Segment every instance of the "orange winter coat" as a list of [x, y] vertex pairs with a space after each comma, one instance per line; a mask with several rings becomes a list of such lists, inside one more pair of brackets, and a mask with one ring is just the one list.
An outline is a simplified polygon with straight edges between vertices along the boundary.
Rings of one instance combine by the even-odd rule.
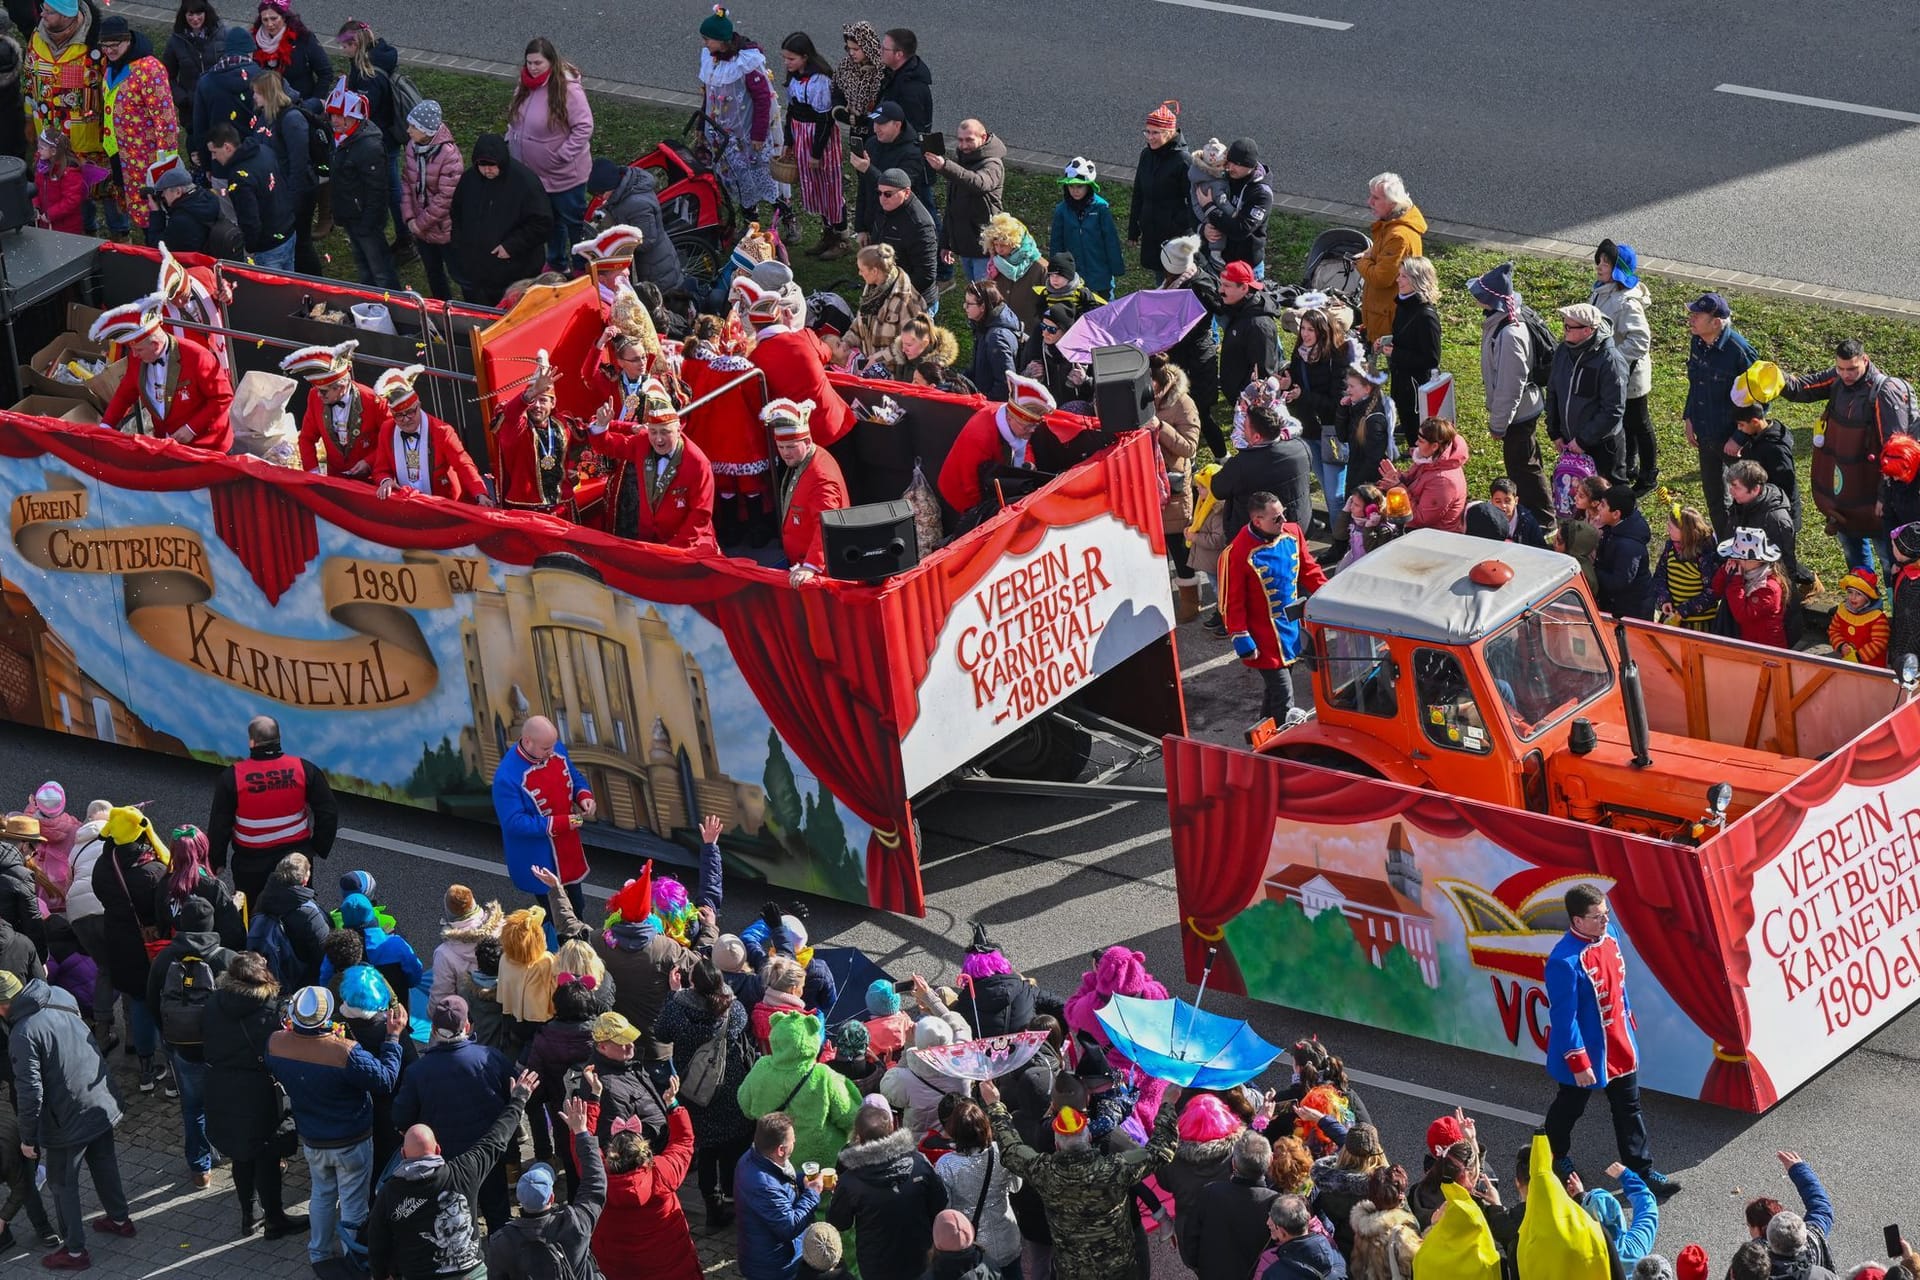
[[1427, 222], [1419, 208], [1410, 204], [1405, 210], [1388, 218], [1374, 221], [1371, 228], [1372, 247], [1355, 261], [1365, 283], [1362, 316], [1369, 344], [1390, 335], [1397, 304], [1397, 278], [1400, 266], [1406, 258], [1422, 254]]

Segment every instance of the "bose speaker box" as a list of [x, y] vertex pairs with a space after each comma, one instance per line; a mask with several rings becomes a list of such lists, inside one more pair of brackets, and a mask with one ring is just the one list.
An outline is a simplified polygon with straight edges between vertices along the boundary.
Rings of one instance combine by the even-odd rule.
[[1156, 417], [1146, 354], [1128, 344], [1098, 347], [1092, 351], [1091, 374], [1095, 389], [1095, 405], [1102, 431], [1111, 433], [1140, 428]]
[[823, 512], [821, 516], [826, 570], [832, 578], [851, 581], [873, 581], [897, 574], [918, 565], [920, 557], [913, 508], [903, 499]]

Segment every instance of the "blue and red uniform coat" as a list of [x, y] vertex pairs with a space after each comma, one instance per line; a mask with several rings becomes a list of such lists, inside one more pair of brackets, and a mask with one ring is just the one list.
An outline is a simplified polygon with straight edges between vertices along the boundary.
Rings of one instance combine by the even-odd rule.
[[561, 747], [544, 763], [534, 764], [515, 743], [495, 771], [492, 786], [493, 802], [502, 831], [505, 857], [513, 884], [527, 894], [546, 894], [547, 888], [531, 874], [534, 867], [541, 866], [554, 870], [562, 882], [570, 884], [585, 879], [588, 869], [580, 832], [569, 824], [571, 810], [591, 794], [586, 778], [572, 765]]
[[1569, 930], [1551, 952], [1544, 967], [1551, 1025], [1546, 1052], [1548, 1073], [1561, 1084], [1572, 1085], [1578, 1072], [1591, 1069], [1596, 1076], [1595, 1089], [1637, 1070], [1638, 1058], [1635, 1023], [1627, 993], [1624, 955], [1611, 927], [1600, 939], [1590, 941]]
[[1250, 522], [1237, 534], [1221, 557], [1219, 577], [1219, 610], [1230, 637], [1251, 637], [1255, 650], [1250, 657], [1238, 643], [1244, 665], [1256, 669], [1274, 669], [1291, 664], [1303, 648], [1304, 636], [1299, 622], [1287, 616], [1287, 609], [1325, 584], [1325, 573], [1311, 554], [1301, 529], [1289, 521], [1272, 540], [1264, 539]]

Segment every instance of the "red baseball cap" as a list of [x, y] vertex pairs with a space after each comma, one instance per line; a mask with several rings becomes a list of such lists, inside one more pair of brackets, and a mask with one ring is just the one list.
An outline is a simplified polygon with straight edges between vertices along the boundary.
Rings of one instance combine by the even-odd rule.
[[1262, 284], [1255, 276], [1251, 267], [1246, 262], [1236, 261], [1227, 264], [1221, 274], [1221, 283], [1231, 283], [1245, 287], [1256, 289], [1263, 288]]

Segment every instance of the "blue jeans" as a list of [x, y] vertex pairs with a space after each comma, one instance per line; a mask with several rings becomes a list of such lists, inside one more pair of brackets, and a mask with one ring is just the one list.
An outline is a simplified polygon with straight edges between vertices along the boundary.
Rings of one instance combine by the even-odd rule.
[[364, 285], [397, 290], [403, 288], [383, 230], [365, 234], [348, 229], [347, 233], [359, 282]]
[[1347, 463], [1331, 461], [1321, 439], [1308, 441], [1315, 469], [1326, 503], [1329, 526], [1338, 515], [1345, 501], [1344, 485], [1347, 467]]
[[365, 1268], [366, 1249], [363, 1237], [373, 1179], [372, 1141], [369, 1137], [352, 1146], [340, 1148], [301, 1147], [310, 1172], [310, 1217], [309, 1262], [318, 1263], [336, 1255], [336, 1240], [342, 1253]]
[[1890, 537], [1886, 534], [1866, 536], [1841, 532], [1834, 534], [1841, 546], [1845, 562], [1849, 569], [1874, 568], [1884, 585], [1892, 569]]
[[968, 282], [976, 282], [987, 278], [987, 273], [991, 263], [991, 258], [956, 255], [959, 268]]
[[191, 1061], [170, 1047], [169, 1054], [180, 1095], [180, 1103], [185, 1139], [185, 1155], [191, 1169], [201, 1174], [212, 1169], [212, 1149], [206, 1133], [204, 1095], [207, 1068], [204, 1061]]
[[128, 999], [123, 1002], [127, 1010], [128, 1020], [136, 1055], [143, 1060], [151, 1058], [159, 1048], [158, 1031], [150, 1009], [144, 1000]]
[[570, 271], [574, 268], [570, 248], [584, 238], [584, 223], [588, 201], [586, 183], [562, 192], [549, 192], [548, 197], [554, 216], [554, 226], [550, 242], [548, 261], [554, 270]]
[[251, 252], [250, 256], [254, 265], [263, 268], [284, 271], [291, 271], [295, 269], [295, 257], [297, 246], [297, 237], [290, 236], [278, 246], [268, 249]]

